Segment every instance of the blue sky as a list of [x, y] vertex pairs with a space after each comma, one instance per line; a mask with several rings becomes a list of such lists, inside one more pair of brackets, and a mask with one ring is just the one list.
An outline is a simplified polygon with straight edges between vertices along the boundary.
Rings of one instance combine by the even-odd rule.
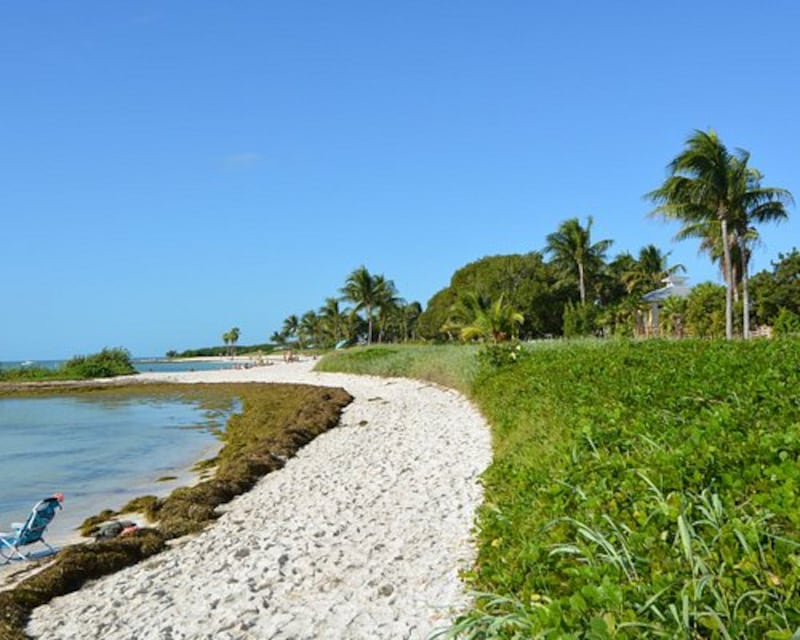
[[[377, 2], [190, 1], [4, 3], [0, 23], [0, 212], [3, 230], [0, 271], [5, 302], [0, 316], [0, 360], [67, 357], [122, 345], [139, 357], [221, 342], [220, 334], [238, 325], [242, 343], [264, 342], [288, 314], [319, 307], [360, 264], [395, 281], [403, 298], [425, 302], [463, 265], [483, 256], [543, 249], [545, 236], [567, 217], [595, 217], [594, 239], [613, 238], [612, 256], [653, 242], [687, 266], [692, 283], [718, 279], [717, 270], [692, 242], [672, 243], [676, 227], [646, 217], [651, 206], [642, 196], [662, 183], [669, 163], [693, 129], [714, 128], [728, 146], [748, 149], [767, 186], [787, 187], [800, 197], [798, 91], [800, 4], [790, 0], [753, 2], [475, 2], [468, 0]], [[762, 229], [763, 245], [754, 259], [756, 272], [800, 242], [798, 212], [792, 209], [789, 223]]]

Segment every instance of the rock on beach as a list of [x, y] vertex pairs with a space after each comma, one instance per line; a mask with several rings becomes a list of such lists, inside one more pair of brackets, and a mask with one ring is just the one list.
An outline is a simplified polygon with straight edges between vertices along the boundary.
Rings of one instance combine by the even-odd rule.
[[265, 477], [255, 488], [227, 505], [223, 516], [206, 531], [145, 562], [95, 582], [35, 610], [27, 630], [33, 638], [94, 638], [179, 640], [290, 639], [425, 639], [467, 603], [458, 572], [469, 567], [475, 556], [471, 534], [482, 493], [478, 478], [491, 460], [489, 429], [479, 412], [457, 392], [414, 380], [313, 373], [309, 360], [248, 369], [147, 375], [151, 378], [181, 382], [294, 382], [343, 387], [356, 398], [343, 414], [340, 426], [314, 439], [280, 470]]

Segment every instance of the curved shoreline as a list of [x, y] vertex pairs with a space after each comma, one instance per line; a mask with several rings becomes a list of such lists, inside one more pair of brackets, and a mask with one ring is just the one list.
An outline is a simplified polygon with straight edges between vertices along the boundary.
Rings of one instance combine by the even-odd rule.
[[142, 564], [110, 576], [34, 611], [28, 631], [33, 637], [62, 638], [111, 636], [119, 638], [423, 638], [449, 617], [450, 608], [464, 605], [463, 587], [457, 575], [475, 557], [469, 536], [482, 495], [477, 479], [492, 457], [488, 429], [478, 411], [458, 393], [416, 381], [312, 373], [313, 361], [247, 369], [175, 373], [142, 374], [136, 378], [181, 382], [292, 382], [343, 387], [356, 398], [344, 412], [340, 426], [318, 437], [287, 463], [286, 467], [265, 477], [252, 491], [234, 500], [213, 526], [184, 544]]

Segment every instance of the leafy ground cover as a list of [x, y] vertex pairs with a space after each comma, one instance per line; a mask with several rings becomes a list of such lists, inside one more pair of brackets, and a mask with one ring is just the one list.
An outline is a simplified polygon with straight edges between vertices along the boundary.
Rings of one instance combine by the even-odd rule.
[[[549, 343], [533, 348], [495, 347], [478, 354], [479, 368], [461, 378], [493, 427], [494, 461], [484, 476], [485, 502], [479, 514], [479, 557], [467, 579], [478, 595], [474, 608], [442, 636], [453, 638], [759, 638], [790, 639], [800, 626], [800, 499], [800, 340], [713, 342], [679, 341]], [[391, 371], [393, 358], [401, 364], [396, 373], [412, 372], [411, 353], [368, 354], [366, 350], [353, 353], [352, 370], [365, 363], [367, 372]], [[474, 352], [449, 356], [450, 365], [475, 359]], [[432, 350], [423, 359], [436, 358]]]

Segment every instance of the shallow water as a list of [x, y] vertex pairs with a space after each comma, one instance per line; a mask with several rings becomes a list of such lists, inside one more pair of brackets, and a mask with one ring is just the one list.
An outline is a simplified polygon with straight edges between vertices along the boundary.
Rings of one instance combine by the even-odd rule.
[[179, 475], [184, 482], [188, 468], [218, 447], [218, 440], [211, 430], [223, 427], [227, 417], [209, 413], [195, 401], [171, 399], [82, 394], [78, 396], [66, 396], [0, 399], [0, 530], [7, 530], [10, 521], [22, 521], [36, 501], [59, 491], [65, 494], [64, 511], [58, 514], [50, 529], [51, 539], [64, 538], [87, 517], [107, 507], [119, 508], [133, 497], [149, 493], [167, 494], [177, 483], [157, 482], [164, 475]]
[[[210, 371], [233, 368], [241, 364], [230, 360], [175, 360], [155, 358], [133, 358], [131, 362], [136, 370], [140, 373], [151, 372], [177, 372], [200, 371]], [[65, 364], [66, 360], [37, 360], [35, 361], [0, 361], [0, 369], [14, 369], [28, 366], [32, 366], [55, 370]]]

